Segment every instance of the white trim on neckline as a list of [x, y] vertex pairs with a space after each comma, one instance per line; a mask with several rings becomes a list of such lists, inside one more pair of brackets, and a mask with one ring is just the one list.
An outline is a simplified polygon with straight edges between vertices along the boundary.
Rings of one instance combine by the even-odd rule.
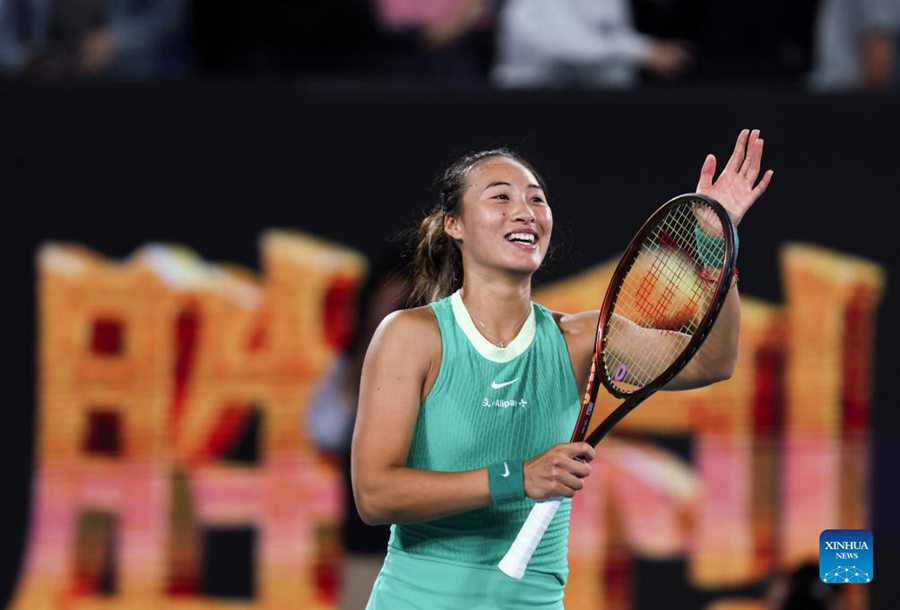
[[455, 321], [466, 336], [476, 351], [485, 358], [494, 362], [503, 363], [511, 361], [523, 353], [530, 345], [534, 338], [536, 331], [536, 322], [533, 304], [528, 316], [518, 334], [506, 347], [502, 348], [491, 343], [479, 332], [471, 316], [462, 300], [461, 289], [451, 295], [450, 301]]

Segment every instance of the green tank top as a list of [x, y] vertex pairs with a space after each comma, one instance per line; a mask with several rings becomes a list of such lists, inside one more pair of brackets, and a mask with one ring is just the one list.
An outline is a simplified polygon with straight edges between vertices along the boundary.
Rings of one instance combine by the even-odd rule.
[[[565, 341], [550, 311], [535, 303], [519, 335], [505, 348], [495, 347], [478, 332], [458, 293], [431, 304], [440, 330], [443, 351], [438, 376], [421, 406], [407, 461], [409, 468], [447, 472], [473, 470], [506, 460], [528, 460], [558, 443], [569, 441], [580, 407], [580, 399]], [[433, 559], [494, 567], [506, 552], [535, 502], [527, 497], [520, 501], [466, 512], [427, 522], [392, 525], [388, 549]], [[564, 501], [530, 561], [528, 570], [553, 574], [564, 583], [567, 577], [567, 543], [570, 501]]]

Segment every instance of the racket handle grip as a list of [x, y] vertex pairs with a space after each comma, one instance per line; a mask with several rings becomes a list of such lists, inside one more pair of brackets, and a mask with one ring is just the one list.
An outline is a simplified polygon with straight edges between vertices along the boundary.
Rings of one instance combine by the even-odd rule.
[[498, 565], [499, 569], [508, 576], [518, 580], [522, 578], [526, 568], [535, 550], [555, 515], [562, 501], [561, 496], [536, 502], [510, 548]]

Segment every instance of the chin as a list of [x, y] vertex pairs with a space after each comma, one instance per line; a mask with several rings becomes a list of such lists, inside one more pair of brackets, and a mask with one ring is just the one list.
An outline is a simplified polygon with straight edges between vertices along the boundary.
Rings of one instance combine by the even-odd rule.
[[538, 271], [542, 265], [542, 261], [525, 263], [519, 262], [508, 265], [508, 269], [512, 272], [525, 275], [529, 275]]

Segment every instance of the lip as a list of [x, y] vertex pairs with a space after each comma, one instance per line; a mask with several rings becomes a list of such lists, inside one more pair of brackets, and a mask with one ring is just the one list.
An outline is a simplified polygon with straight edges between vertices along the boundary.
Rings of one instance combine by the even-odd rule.
[[[504, 235], [504, 240], [509, 244], [523, 250], [532, 251], [537, 249], [540, 238], [539, 234], [534, 229], [525, 229], [521, 228], [519, 229], [515, 229], [510, 231]], [[534, 236], [534, 243], [530, 244], [511, 241], [507, 238], [514, 233], [520, 233], [529, 234]]]
[[535, 236], [536, 242], [539, 237], [538, 232], [533, 229], [524, 228], [512, 229], [504, 235], [505, 240], [511, 235], [515, 233], [522, 233], [529, 234]]

